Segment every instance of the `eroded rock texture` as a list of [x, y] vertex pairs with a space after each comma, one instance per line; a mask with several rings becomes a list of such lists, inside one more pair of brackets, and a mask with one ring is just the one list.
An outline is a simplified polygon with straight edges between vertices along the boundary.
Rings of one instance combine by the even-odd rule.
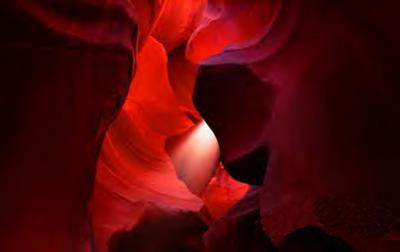
[[2, 62], [0, 103], [2, 118], [0, 129], [0, 196], [2, 200], [0, 212], [0, 250], [13, 252], [28, 251], [85, 251], [85, 246], [89, 246], [91, 233], [87, 206], [94, 184], [97, 157], [106, 129], [122, 105], [129, 86], [131, 70], [133, 61], [131, 52], [120, 47], [106, 46], [89, 43], [83, 39], [69, 37], [43, 25], [17, 6], [5, 3], [6, 9], [2, 9], [1, 22], [3, 28], [0, 51]]
[[147, 251], [400, 251], [399, 227], [400, 209], [398, 197], [400, 121], [398, 60], [399, 56], [398, 5], [395, 1], [383, 0], [378, 3], [369, 1], [235, 0], [109, 0], [105, 1], [85, 0], [5, 0], [0, 5], [0, 37], [1, 73], [0, 111], [3, 119], [0, 128], [0, 251], [14, 252]]
[[212, 252], [223, 251], [228, 251], [237, 252], [244, 251], [259, 252], [257, 251], [272, 252], [277, 251], [268, 237], [262, 229], [259, 203], [259, 188], [253, 188], [222, 217], [217, 221], [211, 225], [204, 237], [206, 251]]
[[[395, 15], [388, 9], [396, 7], [392, 3], [382, 2], [377, 10], [368, 3], [356, 2], [331, 4], [324, 1], [283, 1], [283, 7], [270, 31], [257, 45], [249, 46], [215, 56], [205, 63], [215, 65], [235, 62], [250, 63], [249, 67], [261, 80], [273, 86], [276, 93], [270, 118], [266, 125], [258, 121], [249, 132], [242, 133], [244, 123], [231, 123], [225, 130], [220, 128], [225, 122], [224, 117], [215, 117], [216, 138], [221, 139], [231, 139], [248, 134], [265, 136], [263, 140], [270, 150], [270, 159], [260, 198], [261, 216], [264, 229], [276, 244], [280, 244], [285, 236], [297, 229], [312, 225], [320, 226], [325, 230], [348, 241], [352, 246], [361, 251], [392, 251], [398, 244], [396, 222], [391, 216], [399, 216], [396, 184], [398, 157], [395, 146], [398, 139], [399, 120], [393, 115], [397, 114], [398, 74], [394, 67], [398, 54], [398, 33], [391, 29]], [[251, 152], [256, 141], [249, 138], [242, 138], [240, 146], [250, 146], [241, 151], [242, 155]], [[215, 113], [224, 114], [219, 107], [214, 109], [210, 107], [205, 113]], [[224, 140], [220, 142], [222, 152], [226, 148]], [[202, 82], [201, 70], [197, 81]]]
[[118, 232], [113, 235], [110, 242], [110, 252], [136, 251], [151, 252], [163, 251], [168, 252], [199, 252], [204, 251], [202, 236], [207, 229], [207, 226], [201, 218], [196, 214], [192, 212], [172, 212], [164, 211], [153, 206], [154, 207], [148, 209], [141, 220], [133, 229], [126, 232]]

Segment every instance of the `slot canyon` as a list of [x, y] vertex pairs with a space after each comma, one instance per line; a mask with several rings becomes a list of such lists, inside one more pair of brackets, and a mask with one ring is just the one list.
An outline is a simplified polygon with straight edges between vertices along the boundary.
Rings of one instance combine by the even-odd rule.
[[371, 1], [287, 0], [2, 0], [0, 4], [0, 81], [1, 85], [0, 100], [0, 252], [361, 252], [400, 252], [400, 2], [392, 0]]

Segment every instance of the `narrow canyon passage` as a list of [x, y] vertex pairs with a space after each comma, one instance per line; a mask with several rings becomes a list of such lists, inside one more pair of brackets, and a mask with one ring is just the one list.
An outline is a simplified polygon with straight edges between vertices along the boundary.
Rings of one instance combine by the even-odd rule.
[[399, 4], [389, 0], [380, 1], [270, 0], [5, 0], [0, 3], [0, 37], [1, 73], [0, 109], [2, 117], [0, 127], [0, 251], [11, 252], [222, 252], [253, 252], [400, 251], [399, 153], [400, 131], [400, 75], [398, 61], [400, 55]]

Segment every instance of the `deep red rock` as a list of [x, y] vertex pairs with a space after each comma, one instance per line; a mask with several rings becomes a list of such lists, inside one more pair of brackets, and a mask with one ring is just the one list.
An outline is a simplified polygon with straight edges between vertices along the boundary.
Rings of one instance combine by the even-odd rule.
[[[397, 147], [400, 137], [398, 69], [400, 34], [398, 30], [398, 2], [386, 0], [376, 3], [371, 1], [231, 0], [192, 0], [178, 5], [177, 1], [117, 0], [99, 1], [5, 0], [0, 5], [0, 26], [3, 34], [0, 39], [1, 75], [0, 111], [3, 116], [0, 132], [0, 186], [1, 210], [0, 251], [28, 251], [88, 251], [94, 243], [105, 252], [109, 238], [117, 230], [128, 229], [148, 234], [141, 246], [148, 247], [157, 215], [144, 213], [153, 206], [145, 201], [156, 203], [161, 207], [197, 211], [204, 204], [201, 212], [212, 223], [248, 189], [227, 176], [226, 170], [241, 181], [263, 186], [256, 203], [246, 198], [213, 224], [207, 235], [206, 246], [211, 250], [224, 250], [227, 238], [232, 241], [230, 250], [273, 249], [269, 238], [283, 251], [309, 250], [327, 250], [346, 243], [360, 251], [399, 251], [399, 224], [400, 208], [398, 197], [399, 158]], [[219, 144], [196, 146], [196, 130], [202, 121], [202, 115], [215, 134]], [[103, 136], [120, 109], [127, 94], [131, 76], [137, 72], [126, 103], [116, 121], [109, 130], [102, 148]], [[98, 152], [101, 152], [92, 204], [93, 222], [87, 208], [93, 190]], [[226, 169], [217, 166], [217, 145]], [[201, 170], [198, 159], [212, 161]], [[197, 112], [190, 98], [193, 91]], [[184, 158], [176, 158], [174, 151], [180, 152]], [[163, 243], [153, 239], [156, 247]], [[208, 145], [207, 151], [198, 151]], [[93, 239], [92, 225], [96, 231]]]
[[221, 218], [211, 225], [204, 237], [204, 240], [207, 252], [227, 251], [238, 252], [246, 251], [255, 252], [272, 252], [277, 251], [266, 234], [264, 232], [260, 220], [259, 201], [259, 189], [254, 188], [248, 193], [223, 216]]
[[202, 240], [202, 236], [207, 229], [207, 225], [204, 222], [198, 215], [192, 212], [170, 212], [154, 207], [148, 209], [139, 223], [132, 229], [128, 231], [124, 231], [116, 232], [111, 239], [110, 244], [110, 252], [128, 252], [132, 251], [153, 252], [200, 252], [204, 251], [204, 246]]
[[[92, 191], [98, 154], [106, 129], [122, 105], [129, 86], [132, 63], [131, 52], [116, 48], [93, 45], [52, 32], [18, 12], [18, 16], [12, 16], [9, 20], [16, 20], [16, 27], [10, 36], [2, 39], [0, 49], [2, 90], [0, 94], [2, 121], [0, 128], [0, 196], [2, 200], [0, 212], [0, 250], [12, 252], [30, 251], [34, 252], [75, 251], [84, 251], [89, 244], [91, 233], [87, 205]], [[18, 21], [25, 25], [18, 26]]]
[[[331, 234], [343, 238], [357, 249], [364, 251], [390, 251], [399, 245], [395, 219], [390, 216], [400, 216], [397, 185], [399, 159], [396, 150], [399, 134], [398, 108], [399, 76], [394, 67], [399, 56], [399, 34], [392, 26], [397, 22], [396, 15], [392, 10], [397, 8], [397, 3], [384, 0], [376, 9], [372, 3], [358, 1], [331, 3], [327, 1], [285, 1], [277, 20], [259, 43], [218, 54], [204, 63], [217, 69], [216, 64], [235, 63], [250, 63], [250, 68], [259, 79], [272, 86], [276, 93], [269, 116], [259, 116], [267, 120], [250, 120], [252, 127], [245, 128], [247, 121], [239, 118], [238, 123], [227, 124], [226, 115], [238, 111], [250, 119], [252, 111], [238, 98], [227, 107], [209, 106], [207, 110], [210, 125], [219, 140], [222, 154], [234, 146], [240, 146], [242, 155], [250, 152], [263, 141], [270, 149], [270, 161], [261, 196], [261, 213], [264, 230], [279, 245], [283, 237], [296, 229], [310, 225], [320, 226]], [[222, 86], [235, 83], [236, 76], [233, 70], [229, 78], [223, 78], [224, 74], [216, 72], [215, 82]], [[200, 70], [198, 82], [206, 86], [203, 98], [216, 89], [209, 88], [210, 81], [204, 81]], [[260, 100], [269, 100], [265, 94], [264, 98], [254, 98], [253, 105]], [[239, 144], [228, 142], [241, 136]], [[198, 105], [200, 113], [206, 103]], [[354, 232], [354, 227], [365, 231]], [[345, 209], [345, 214], [337, 209]], [[375, 233], [385, 227], [383, 232]], [[324, 207], [319, 206], [324, 201]]]

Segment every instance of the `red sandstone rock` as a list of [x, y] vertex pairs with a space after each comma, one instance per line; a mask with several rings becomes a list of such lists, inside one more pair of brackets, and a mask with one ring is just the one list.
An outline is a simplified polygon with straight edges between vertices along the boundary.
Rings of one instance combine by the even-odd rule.
[[[1, 66], [2, 71], [1, 76], [2, 90], [0, 97], [2, 120], [0, 128], [1, 141], [0, 146], [0, 196], [2, 200], [0, 215], [1, 228], [0, 235], [0, 250], [12, 252], [30, 251], [34, 252], [75, 251], [84, 251], [86, 245], [90, 243], [91, 232], [88, 217], [87, 204], [92, 192], [98, 153], [103, 137], [108, 126], [121, 106], [128, 89], [132, 62], [130, 52], [109, 48], [99, 47], [59, 35], [54, 34], [31, 19], [29, 25], [19, 27], [16, 20], [16, 30], [6, 39], [2, 39], [0, 51], [2, 61]], [[19, 21], [30, 20], [25, 16], [13, 16], [14, 21], [20, 17]], [[19, 39], [25, 35], [31, 40]], [[37, 37], [29, 36], [34, 33]]]
[[[196, 104], [218, 139], [224, 161], [238, 161], [260, 146], [267, 146], [271, 156], [260, 197], [261, 219], [264, 231], [276, 244], [291, 247], [295, 242], [285, 238], [309, 225], [315, 225], [362, 251], [399, 251], [398, 229], [399, 207], [397, 183], [399, 160], [397, 150], [399, 139], [398, 65], [400, 36], [397, 27], [398, 4], [387, 0], [372, 4], [367, 1], [338, 2], [289, 0], [275, 1], [210, 0], [205, 8], [203, 1], [189, 1], [175, 9], [173, 1], [83, 1], [18, 0], [2, 2], [1, 24], [3, 34], [1, 42], [3, 91], [0, 95], [1, 109], [5, 122], [0, 126], [1, 208], [2, 229], [0, 239], [0, 250], [15, 252], [24, 251], [86, 251], [90, 249], [90, 242], [99, 244], [102, 250], [114, 230], [132, 227], [148, 207], [147, 200], [182, 209], [198, 209], [202, 204], [177, 177], [173, 166], [164, 149], [167, 137], [184, 134], [201, 119], [193, 107], [189, 95], [193, 91], [194, 66], [174, 55], [173, 49], [187, 42], [186, 55], [193, 64], [204, 63], [199, 73], [197, 92], [203, 92]], [[137, 74], [127, 103], [109, 132], [103, 146], [92, 207], [97, 241], [92, 240], [87, 209], [87, 203], [92, 191], [97, 155], [106, 129], [117, 113], [127, 93], [135, 57], [132, 52], [139, 52]], [[215, 201], [207, 206], [207, 197], [203, 197], [210, 213], [215, 216]], [[215, 238], [227, 237], [215, 224]], [[167, 51], [172, 53], [170, 59], [174, 61], [167, 68]], [[179, 71], [189, 71], [180, 76]]]

